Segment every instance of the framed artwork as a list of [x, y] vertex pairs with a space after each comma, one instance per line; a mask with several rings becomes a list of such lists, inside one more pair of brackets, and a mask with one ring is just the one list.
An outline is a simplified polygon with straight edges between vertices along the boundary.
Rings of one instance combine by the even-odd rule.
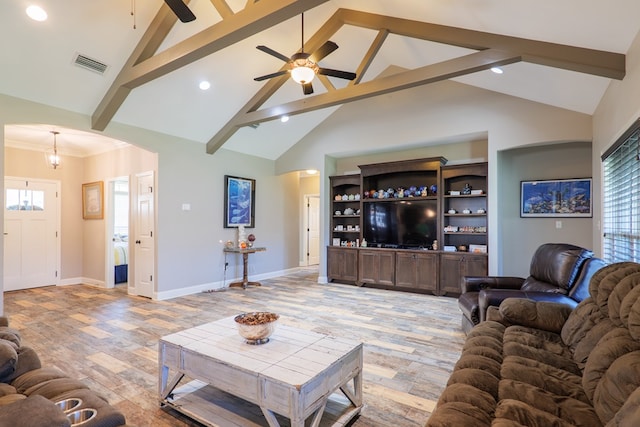
[[592, 217], [592, 178], [584, 179], [573, 179], [530, 181], [521, 181], [520, 217]]
[[104, 211], [103, 184], [102, 180], [97, 182], [87, 183], [82, 185], [82, 197], [83, 219], [103, 219]]
[[230, 228], [237, 227], [241, 225], [249, 228], [253, 228], [255, 223], [255, 180], [225, 175], [224, 208], [224, 228]]

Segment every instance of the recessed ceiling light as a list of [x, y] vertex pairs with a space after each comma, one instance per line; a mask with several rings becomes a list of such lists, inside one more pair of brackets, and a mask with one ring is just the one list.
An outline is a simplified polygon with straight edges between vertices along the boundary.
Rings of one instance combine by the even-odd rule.
[[492, 66], [491, 71], [497, 74], [502, 74], [504, 71], [499, 67], [493, 67]]
[[308, 175], [315, 175], [318, 171], [314, 169], [310, 169], [306, 170], [306, 172]]
[[199, 88], [204, 91], [204, 90], [208, 90], [211, 86], [210, 82], [206, 81], [201, 81], [199, 84]]
[[32, 19], [36, 21], [45, 21], [47, 18], [47, 14], [45, 10], [39, 6], [34, 5], [30, 5], [26, 10], [27, 15]]
[[280, 119], [282, 123], [286, 123], [289, 119], [289, 116], [288, 115], [284, 115], [280, 117], [282, 118]]

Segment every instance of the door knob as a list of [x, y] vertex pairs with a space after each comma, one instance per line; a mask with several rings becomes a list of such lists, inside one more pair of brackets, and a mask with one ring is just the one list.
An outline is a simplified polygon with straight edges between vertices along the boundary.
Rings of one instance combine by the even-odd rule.
[[141, 241], [140, 240], [136, 240], [135, 243], [137, 244], [141, 244]]

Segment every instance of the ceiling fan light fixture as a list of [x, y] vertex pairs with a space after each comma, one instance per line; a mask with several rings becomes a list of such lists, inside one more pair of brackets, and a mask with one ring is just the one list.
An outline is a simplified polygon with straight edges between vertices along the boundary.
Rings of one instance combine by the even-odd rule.
[[299, 84], [307, 84], [311, 82], [314, 78], [319, 69], [318, 65], [314, 62], [308, 59], [308, 54], [300, 54], [306, 56], [302, 58], [294, 58], [292, 62], [291, 76], [294, 81]]

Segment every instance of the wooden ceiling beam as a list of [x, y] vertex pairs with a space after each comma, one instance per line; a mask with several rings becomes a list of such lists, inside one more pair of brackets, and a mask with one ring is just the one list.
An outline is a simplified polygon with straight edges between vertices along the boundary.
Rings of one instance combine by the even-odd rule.
[[284, 114], [291, 116], [377, 96], [392, 92], [441, 81], [485, 70], [495, 66], [501, 66], [521, 61], [521, 56], [517, 53], [488, 49], [461, 57], [407, 71], [326, 93], [304, 98], [284, 104], [246, 113], [241, 120], [234, 124], [237, 128], [272, 120], [277, 118]]
[[360, 83], [361, 80], [373, 61], [373, 60], [379, 51], [387, 37], [390, 32], [386, 29], [381, 29], [378, 33], [357, 69], [356, 72], [356, 78], [348, 84], [353, 85]]
[[[237, 42], [278, 24], [309, 9], [324, 3], [329, 0], [280, 0], [276, 2], [258, 2], [169, 48], [152, 56], [148, 56], [142, 60], [129, 60], [118, 76], [92, 116], [92, 129], [104, 130], [132, 89], [192, 63]], [[134, 51], [150, 51], [152, 47], [145, 45], [144, 37]], [[151, 38], [153, 31], [164, 32], [163, 39], [168, 32], [164, 27], [146, 30]], [[169, 9], [164, 4], [154, 21]]]
[[[234, 13], [230, 6], [228, 4], [225, 0], [210, 0], [212, 4], [217, 11], [220, 15], [223, 20], [228, 18], [232, 16]], [[245, 6], [246, 8], [249, 4]]]
[[[620, 80], [625, 76], [625, 55], [621, 54], [464, 29], [381, 15], [346, 9], [338, 9], [305, 47], [305, 51], [312, 52], [344, 25], [350, 25], [379, 31], [377, 36], [358, 67], [356, 80], [343, 89], [330, 90], [328, 93], [306, 97], [300, 100], [262, 110], [258, 110], [287, 79], [288, 75], [271, 80], [212, 138], [207, 143], [207, 153], [214, 154], [240, 127], [271, 120], [283, 114], [294, 115], [391, 92], [447, 79], [489, 68], [492, 62], [489, 58], [493, 55], [505, 55], [504, 64], [523, 61]], [[472, 49], [480, 52], [437, 64], [430, 65], [393, 76], [361, 83], [361, 79], [390, 32], [397, 35]], [[501, 60], [495, 60], [491, 66], [500, 65]], [[474, 65], [473, 61], [481, 61]]]
[[375, 30], [386, 29], [394, 34], [476, 50], [490, 49], [518, 52], [522, 55], [523, 61], [620, 80], [625, 76], [625, 55], [616, 53], [515, 37], [447, 26], [393, 17], [346, 9], [340, 9], [335, 13], [344, 24]]

